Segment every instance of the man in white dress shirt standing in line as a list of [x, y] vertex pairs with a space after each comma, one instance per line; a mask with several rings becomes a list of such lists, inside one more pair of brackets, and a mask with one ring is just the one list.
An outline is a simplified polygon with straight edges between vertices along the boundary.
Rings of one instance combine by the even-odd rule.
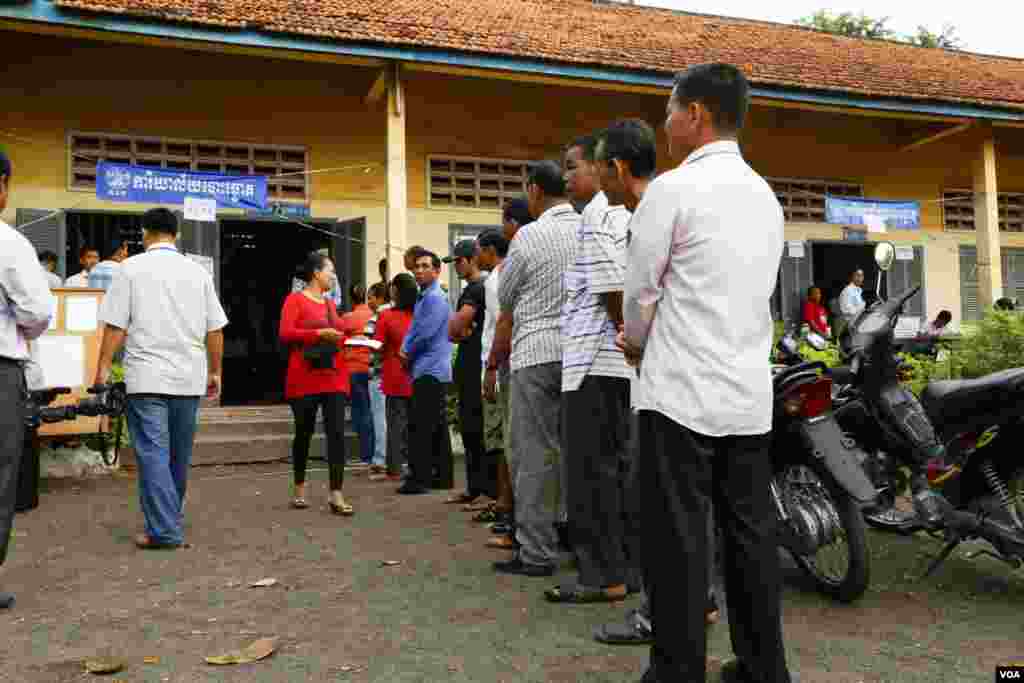
[[632, 219], [624, 300], [624, 330], [618, 341], [631, 362], [640, 365], [637, 445], [629, 498], [640, 530], [639, 558], [651, 604], [654, 642], [644, 683], [704, 681], [706, 664], [705, 607], [708, 589], [708, 516], [711, 511], [722, 532], [724, 570], [732, 645], [737, 657], [722, 668], [725, 683], [790, 683], [781, 629], [780, 579], [768, 482], [771, 477], [772, 384], [769, 357], [772, 339], [770, 298], [775, 287], [783, 243], [783, 212], [771, 188], [741, 157], [737, 139], [749, 107], [749, 85], [740, 70], [727, 64], [704, 64], [680, 73], [669, 99], [666, 126], [671, 155], [684, 163], [652, 181]]

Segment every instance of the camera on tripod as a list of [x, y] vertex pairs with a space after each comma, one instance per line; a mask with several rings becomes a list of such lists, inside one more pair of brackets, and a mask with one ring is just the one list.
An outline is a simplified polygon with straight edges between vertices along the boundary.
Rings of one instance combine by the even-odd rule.
[[43, 424], [52, 424], [64, 421], [73, 421], [79, 416], [93, 417], [104, 416], [119, 418], [124, 414], [126, 406], [126, 389], [123, 381], [110, 384], [95, 385], [87, 390], [93, 397], [83, 399], [76, 405], [48, 407], [58, 396], [71, 393], [69, 388], [52, 388], [30, 392], [26, 404], [26, 426], [31, 430], [36, 430]]

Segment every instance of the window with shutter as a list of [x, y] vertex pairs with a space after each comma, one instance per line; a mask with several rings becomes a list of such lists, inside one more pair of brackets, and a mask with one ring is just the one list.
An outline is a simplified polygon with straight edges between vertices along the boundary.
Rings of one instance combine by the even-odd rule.
[[783, 209], [786, 222], [825, 222], [825, 195], [841, 197], [863, 197], [863, 185], [840, 181], [776, 178], [766, 178], [776, 195]]
[[64, 278], [67, 271], [65, 251], [66, 231], [65, 215], [62, 211], [55, 214], [54, 210], [19, 208], [16, 212], [15, 220], [17, 229], [25, 234], [37, 252], [46, 251], [52, 251], [58, 255], [57, 274]]
[[908, 301], [904, 310], [905, 315], [923, 317], [927, 311], [923, 275], [924, 248], [916, 245], [913, 249], [913, 259], [908, 261], [904, 260], [896, 260], [887, 277], [887, 297], [892, 298], [900, 296], [915, 286], [921, 285], [922, 290]]
[[[943, 193], [943, 209], [945, 230], [975, 230], [974, 192], [967, 190], [951, 190]], [[1024, 193], [1000, 192], [997, 199], [999, 218], [999, 231], [1004, 232], [1024, 232]]]
[[960, 274], [961, 308], [962, 320], [971, 321], [980, 319], [980, 310], [978, 298], [978, 288], [976, 248], [971, 246], [960, 246]]
[[428, 159], [428, 205], [433, 208], [452, 207], [500, 209], [507, 199], [525, 197], [528, 172], [528, 161], [430, 155]]
[[187, 170], [236, 175], [259, 175], [268, 177], [268, 197], [280, 201], [309, 202], [309, 155], [305, 147], [189, 140], [146, 136], [133, 136], [104, 133], [71, 132], [68, 136], [68, 186], [70, 190], [91, 191], [95, 189], [97, 162], [105, 161], [158, 168]]

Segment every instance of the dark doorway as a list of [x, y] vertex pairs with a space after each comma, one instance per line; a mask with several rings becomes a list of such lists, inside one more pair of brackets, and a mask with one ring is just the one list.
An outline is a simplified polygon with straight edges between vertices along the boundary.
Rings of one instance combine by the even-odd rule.
[[257, 405], [276, 404], [284, 401], [284, 376], [287, 360], [285, 351], [278, 342], [280, 314], [284, 300], [291, 292], [297, 268], [311, 251], [326, 248], [335, 262], [344, 292], [353, 281], [362, 283], [365, 278], [363, 232], [356, 237], [354, 227], [343, 223], [309, 222], [310, 227], [278, 220], [238, 220], [222, 219], [220, 223], [221, 299], [229, 318], [225, 339], [223, 405]]
[[[865, 275], [864, 287], [865, 301], [872, 300], [876, 291], [879, 271], [874, 260], [874, 244], [818, 243], [812, 245], [813, 280], [812, 284], [821, 288], [826, 305], [839, 296], [843, 288], [849, 283], [850, 275], [857, 269], [863, 270]], [[883, 283], [883, 295], [886, 288]]]
[[84, 245], [97, 249], [102, 260], [112, 253], [115, 243], [123, 241], [128, 244], [129, 256], [143, 252], [142, 233], [142, 213], [131, 213], [88, 211], [67, 211], [66, 216], [66, 276], [70, 277], [80, 272], [79, 251]]

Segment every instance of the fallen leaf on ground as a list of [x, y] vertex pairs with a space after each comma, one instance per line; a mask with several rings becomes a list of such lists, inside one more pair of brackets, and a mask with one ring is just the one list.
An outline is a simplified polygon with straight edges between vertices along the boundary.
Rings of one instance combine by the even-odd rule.
[[116, 673], [122, 670], [125, 665], [123, 660], [113, 657], [98, 657], [90, 659], [85, 662], [85, 668], [89, 673], [98, 674], [109, 674]]
[[400, 561], [388, 560], [381, 562], [381, 565], [387, 567], [391, 567], [400, 565], [401, 563]]
[[274, 578], [266, 578], [252, 583], [251, 582], [250, 587], [256, 588], [263, 587], [270, 587], [275, 585], [279, 582]]
[[261, 660], [269, 656], [275, 651], [276, 645], [276, 638], [266, 638], [255, 641], [244, 649], [239, 651], [234, 651], [223, 655], [211, 656], [206, 657], [207, 663], [214, 665], [222, 665], [245, 664]]

